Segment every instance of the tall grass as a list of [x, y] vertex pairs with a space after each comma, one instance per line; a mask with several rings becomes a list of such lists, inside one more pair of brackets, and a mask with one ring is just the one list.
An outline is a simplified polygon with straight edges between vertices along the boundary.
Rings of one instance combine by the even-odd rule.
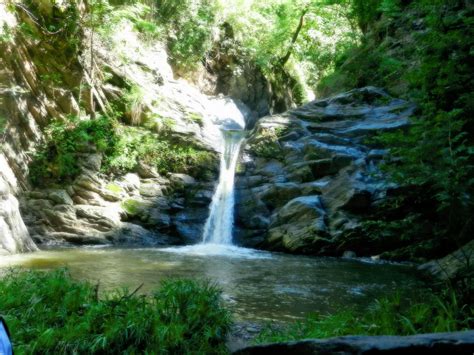
[[94, 354], [143, 353], [166, 354], [218, 354], [226, 352], [225, 340], [231, 324], [230, 313], [222, 307], [220, 292], [215, 286], [205, 282], [198, 282], [187, 280], [171, 280], [163, 282], [160, 288], [150, 296], [139, 295], [124, 290], [109, 292], [99, 298], [97, 287], [89, 283], [73, 280], [65, 268], [50, 272], [13, 270], [0, 280], [0, 312], [9, 324], [16, 353], [61, 354], [83, 353]]
[[403, 298], [398, 294], [391, 297], [378, 300], [364, 313], [359, 314], [351, 311], [344, 311], [331, 315], [312, 314], [303, 321], [296, 322], [286, 327], [277, 327], [269, 324], [256, 339], [257, 343], [277, 342], [313, 338], [325, 338], [348, 335], [411, 335], [422, 333], [448, 332], [472, 329], [474, 325], [474, 306], [461, 303], [455, 291], [451, 290], [439, 295], [424, 293], [414, 300], [409, 301]]

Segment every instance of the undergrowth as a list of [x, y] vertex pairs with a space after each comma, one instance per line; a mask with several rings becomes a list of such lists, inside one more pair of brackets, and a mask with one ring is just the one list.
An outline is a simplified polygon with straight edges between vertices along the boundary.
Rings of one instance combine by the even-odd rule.
[[276, 327], [269, 324], [256, 339], [257, 343], [279, 342], [313, 338], [326, 338], [349, 335], [413, 335], [421, 333], [452, 332], [472, 329], [474, 325], [474, 306], [465, 303], [461, 297], [451, 290], [438, 295], [426, 293], [408, 301], [398, 294], [391, 297], [378, 300], [364, 313], [356, 313], [352, 311], [342, 311], [332, 315], [311, 314], [305, 320], [296, 322], [286, 327]]
[[101, 169], [103, 173], [112, 174], [118, 174], [134, 170], [140, 162], [147, 164], [156, 168], [158, 172], [165, 174], [170, 172], [187, 173], [205, 179], [211, 177], [216, 166], [214, 154], [194, 144], [173, 139], [165, 134], [157, 134], [145, 129], [121, 125], [116, 119], [100, 116], [93, 120], [81, 120], [76, 117], [69, 117], [65, 122], [57, 121], [49, 125], [46, 131], [46, 140], [42, 147], [36, 153], [30, 166], [30, 179], [34, 186], [40, 186], [70, 182], [80, 173], [84, 158], [95, 151], [103, 156]]
[[126, 353], [131, 354], [142, 353], [165, 354], [217, 354], [226, 353], [225, 340], [231, 324], [230, 312], [221, 306], [221, 291], [210, 283], [185, 280], [172, 280], [164, 281], [159, 289], [149, 296], [144, 296], [125, 290], [109, 292], [99, 298], [97, 287], [89, 283], [73, 280], [67, 270], [63, 269], [49, 272], [25, 271], [16, 269], [8, 272], [0, 281], [0, 312], [5, 318], [11, 331], [14, 348], [17, 354], [111, 354]]

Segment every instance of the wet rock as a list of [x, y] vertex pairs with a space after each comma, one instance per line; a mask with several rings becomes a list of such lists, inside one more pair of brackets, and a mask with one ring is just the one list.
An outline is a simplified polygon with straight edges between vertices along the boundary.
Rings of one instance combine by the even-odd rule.
[[120, 229], [114, 231], [107, 234], [107, 239], [111, 241], [116, 244], [127, 245], [154, 246], [161, 244], [156, 234], [138, 225], [130, 223], [123, 223]]
[[183, 243], [188, 244], [193, 244], [201, 241], [204, 224], [208, 216], [208, 210], [200, 208], [198, 209], [187, 208], [187, 209], [180, 212], [173, 216], [172, 220], [172, 224], [176, 230]]
[[309, 252], [321, 247], [328, 242], [328, 229], [325, 222], [325, 217], [326, 213], [323, 208], [319, 196], [306, 196], [293, 199], [284, 206], [275, 214], [271, 218], [268, 235], [267, 242], [272, 248], [279, 249], [285, 249], [294, 252]]
[[[375, 133], [408, 126], [409, 117], [414, 113], [415, 106], [405, 101], [393, 98], [378, 88], [369, 87], [354, 90], [330, 98], [314, 101], [282, 115], [266, 117], [259, 120], [246, 143], [244, 156], [246, 168], [236, 179], [237, 191], [236, 226], [245, 237], [239, 239], [243, 244], [254, 245], [255, 235], [263, 233], [264, 241], [258, 246], [294, 252], [307, 252], [326, 255], [341, 255], [345, 248], [349, 248], [359, 255], [372, 255], [378, 251], [363, 248], [365, 235], [357, 234], [361, 222], [383, 202], [392, 186], [386, 182], [378, 164], [387, 157], [388, 151], [375, 149], [367, 145], [366, 139]], [[274, 143], [279, 146], [274, 155], [256, 156], [254, 147], [265, 137], [277, 137]], [[294, 202], [305, 195], [320, 204], [310, 206]], [[346, 244], [346, 235], [358, 235], [357, 242]], [[292, 202], [296, 204], [288, 208]]]
[[271, 210], [275, 209], [277, 207], [281, 207], [294, 198], [301, 195], [301, 190], [297, 183], [277, 183], [275, 184], [270, 184], [264, 186], [262, 191], [257, 194], [261, 201], [263, 201], [267, 207]]
[[357, 257], [356, 253], [352, 251], [345, 251], [343, 254], [343, 258], [349, 259], [353, 259]]
[[170, 227], [171, 223], [171, 218], [169, 214], [165, 212], [161, 211], [163, 210], [159, 208], [154, 208], [149, 211], [148, 218], [146, 221], [147, 224], [151, 226], [155, 227], [158, 229], [167, 229]]

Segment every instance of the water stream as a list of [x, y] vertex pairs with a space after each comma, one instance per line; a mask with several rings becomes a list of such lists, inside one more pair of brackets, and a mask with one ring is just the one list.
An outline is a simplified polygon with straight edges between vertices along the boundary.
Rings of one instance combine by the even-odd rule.
[[210, 206], [210, 213], [204, 227], [202, 243], [207, 244], [215, 244], [232, 245], [232, 235], [234, 220], [234, 187], [235, 171], [239, 156], [240, 149], [243, 139], [243, 130], [223, 130], [223, 150], [221, 156], [219, 181]]

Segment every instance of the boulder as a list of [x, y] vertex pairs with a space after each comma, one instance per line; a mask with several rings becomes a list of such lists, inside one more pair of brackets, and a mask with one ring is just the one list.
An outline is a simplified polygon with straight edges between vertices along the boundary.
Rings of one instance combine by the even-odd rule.
[[271, 221], [266, 242], [273, 248], [278, 249], [285, 249], [294, 252], [309, 252], [321, 247], [328, 242], [328, 229], [325, 222], [326, 213], [323, 208], [319, 196], [306, 196], [293, 199], [284, 206], [275, 214], [271, 217]]
[[419, 266], [419, 270], [428, 274], [436, 279], [445, 281], [468, 277], [472, 277], [474, 272], [474, 240], [472, 240], [456, 251], [439, 260], [434, 260]]
[[188, 175], [184, 174], [170, 174], [169, 178], [172, 186], [175, 188], [182, 188], [190, 186], [195, 184], [196, 180], [192, 177]]

